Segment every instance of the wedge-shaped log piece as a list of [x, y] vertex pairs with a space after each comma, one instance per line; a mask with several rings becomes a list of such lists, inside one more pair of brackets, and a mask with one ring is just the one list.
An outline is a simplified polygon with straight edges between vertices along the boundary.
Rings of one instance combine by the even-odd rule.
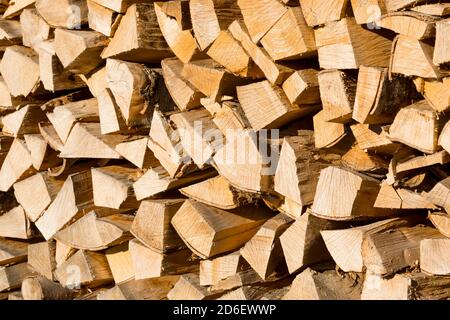
[[248, 54], [237, 40], [232, 35], [229, 31], [221, 31], [213, 43], [207, 51], [208, 56], [234, 74], [242, 77], [259, 78], [263, 77], [264, 75], [260, 69], [255, 64]]
[[189, 8], [189, 2], [183, 1], [171, 1], [169, 2], [158, 2], [154, 3], [154, 11], [156, 15], [159, 26], [159, 29], [165, 39], [164, 44], [169, 47], [172, 51], [184, 64], [200, 56], [197, 44], [191, 30], [192, 26], [190, 21]]
[[379, 181], [366, 175], [355, 172], [345, 168], [337, 167], [329, 167], [321, 171], [319, 180], [312, 208], [312, 213], [321, 217], [334, 220], [343, 220], [362, 219], [372, 217], [383, 217], [393, 215], [394, 211], [383, 209], [373, 207], [380, 188]]
[[80, 250], [59, 267], [55, 270], [55, 275], [57, 279], [64, 287], [75, 288], [80, 286], [95, 287], [109, 283], [113, 281], [112, 275], [105, 256], [103, 254], [89, 251]]
[[396, 189], [392, 186], [386, 183], [382, 183], [381, 188], [374, 206], [380, 208], [403, 209], [437, 209], [432, 202], [426, 199], [426, 196], [407, 189], [398, 188]]
[[270, 190], [273, 177], [278, 159], [278, 149], [263, 137], [251, 130], [233, 130], [230, 134], [226, 136], [226, 141], [223, 147], [217, 151], [214, 157], [214, 165], [220, 175], [227, 179], [232, 185], [241, 190], [260, 193]]
[[92, 71], [101, 64], [102, 60], [100, 54], [108, 43], [109, 39], [104, 35], [94, 31], [66, 30], [57, 28], [55, 32], [55, 50], [58, 57], [62, 63], [65, 69], [75, 73], [87, 73]]
[[158, 26], [156, 14], [157, 10], [152, 3], [137, 3], [128, 8], [126, 14], [121, 20], [116, 32], [110, 43], [102, 54], [102, 59], [111, 58], [139, 62], [158, 62], [162, 59], [173, 55]]
[[256, 200], [252, 194], [236, 189], [222, 176], [218, 176], [190, 186], [180, 189], [181, 193], [190, 198], [200, 202], [220, 209], [227, 210], [234, 209], [247, 204], [253, 203]]
[[386, 13], [386, 9], [385, 7], [384, 0], [366, 0], [368, 1], [351, 0], [352, 9], [357, 23], [360, 24], [367, 24], [370, 26], [379, 26], [379, 21], [382, 15]]
[[134, 270], [133, 263], [129, 249], [129, 242], [126, 242], [120, 245], [112, 247], [105, 251], [105, 254], [115, 282], [117, 284], [123, 283], [130, 280], [134, 278], [135, 275]]
[[[431, 154], [438, 151], [438, 136], [445, 120], [445, 117], [438, 117], [437, 113], [430, 106], [424, 99], [410, 106], [401, 109], [398, 113], [389, 129], [389, 137], [391, 140], [400, 142], [428, 154]], [[443, 144], [445, 140], [441, 140]]]
[[420, 41], [400, 34], [394, 41], [393, 48], [393, 54], [391, 60], [390, 72], [398, 74], [402, 74], [408, 76], [418, 76], [424, 78], [440, 78], [444, 75], [437, 66], [433, 65], [433, 61], [434, 47], [424, 41]]
[[357, 24], [354, 18], [345, 18], [337, 22], [332, 22], [315, 30], [316, 46], [317, 44], [320, 66], [325, 69], [357, 69], [362, 65], [370, 67], [385, 67], [389, 66], [392, 41], [372, 31], [368, 30]]
[[163, 167], [159, 166], [150, 169], [140, 178], [133, 185], [134, 190], [138, 201], [157, 195], [163, 192], [184, 187], [207, 179], [216, 175], [215, 171], [209, 170], [201, 171], [179, 178], [172, 178]]
[[109, 37], [113, 37], [120, 22], [122, 15], [117, 14], [116, 12], [99, 4], [94, 1], [88, 0], [87, 2], [88, 12], [88, 16], [89, 28], [96, 31], [101, 33]]
[[421, 241], [420, 246], [420, 262], [421, 270], [427, 274], [438, 275], [450, 275], [450, 257], [448, 249], [450, 248], [450, 239], [426, 239]]
[[46, 21], [51, 27], [60, 27], [70, 29], [80, 29], [82, 25], [87, 23], [88, 10], [86, 1], [80, 0], [37, 0], [35, 5], [38, 12]]
[[246, 117], [254, 130], [278, 128], [292, 121], [317, 110], [316, 106], [301, 105], [291, 104], [289, 100], [281, 88], [271, 85], [269, 81], [264, 81], [255, 83], [244, 86], [239, 86], [237, 89], [238, 98]]
[[328, 165], [323, 161], [315, 160], [314, 155], [315, 148], [314, 143], [314, 133], [311, 131], [303, 130], [298, 132], [298, 136], [284, 138], [278, 163], [274, 181], [274, 190], [287, 198], [297, 203], [300, 207], [312, 204], [314, 197], [320, 171]]
[[0, 23], [0, 45], [3, 46], [9, 46], [17, 44], [20, 44], [23, 40], [23, 36], [21, 23], [19, 21], [13, 20], [2, 20]]
[[148, 137], [144, 136], [133, 136], [116, 145], [115, 149], [121, 156], [130, 162], [137, 167], [141, 169], [159, 166], [159, 162], [156, 158], [153, 153], [148, 147]]
[[0, 191], [7, 192], [13, 185], [13, 184], [30, 176], [35, 173], [35, 169], [33, 168], [33, 164], [31, 154], [26, 145], [24, 140], [19, 139], [15, 139], [10, 148], [7, 155], [3, 162], [2, 166], [0, 170]]
[[110, 89], [107, 88], [97, 95], [98, 109], [99, 117], [101, 128], [102, 135], [103, 134], [118, 133], [127, 131], [127, 126], [113, 95]]
[[38, 48], [39, 57], [40, 77], [45, 89], [53, 92], [81, 88], [85, 86], [85, 84], [80, 77], [77, 77], [69, 71], [64, 69], [64, 67], [56, 54], [54, 38], [50, 40], [39, 42], [39, 50]]
[[288, 292], [283, 296], [282, 300], [360, 300], [361, 296], [362, 286], [362, 282], [357, 282], [348, 274], [340, 275], [335, 270], [317, 271], [307, 268], [295, 278]]
[[243, 207], [241, 211], [229, 212], [219, 209], [207, 206], [192, 200], [188, 200], [182, 206], [173, 218], [172, 223], [177, 232], [193, 252], [204, 258], [208, 258], [237, 249], [247, 242], [251, 237], [255, 235], [258, 229], [270, 216], [267, 211], [260, 208]]
[[220, 281], [228, 278], [233, 276], [238, 273], [243, 266], [243, 261], [240, 253], [241, 252], [237, 251], [232, 253], [209, 260], [200, 260], [200, 270], [199, 274], [200, 280], [200, 285], [204, 286], [217, 285]]
[[136, 209], [139, 205], [135, 197], [132, 186], [135, 181], [140, 177], [141, 173], [139, 169], [122, 166], [106, 166], [108, 167], [92, 168], [92, 178], [94, 202], [95, 206], [117, 209]]
[[165, 199], [161, 200], [146, 200], [142, 201], [131, 228], [131, 232], [137, 239], [148, 247], [154, 250], [162, 253], [185, 247], [183, 242], [176, 232], [171, 223], [173, 217], [184, 202], [184, 199]]
[[185, 152], [191, 157], [193, 161], [200, 169], [204, 169], [211, 161], [212, 157], [215, 153], [217, 146], [221, 146], [222, 134], [212, 121], [210, 113], [204, 109], [199, 109], [186, 112], [177, 113], [170, 116], [170, 120], [174, 123], [178, 130], [182, 146]]
[[93, 197], [91, 171], [87, 170], [71, 175], [67, 178], [55, 199], [42, 216], [37, 220], [35, 224], [47, 241], [49, 239], [72, 221], [89, 212], [93, 207]]
[[447, 111], [450, 107], [450, 77], [445, 78], [441, 81], [418, 78], [415, 79], [414, 82], [418, 91], [423, 95], [433, 109], [438, 112], [442, 112]]
[[397, 111], [401, 108], [410, 104], [414, 95], [415, 91], [410, 80], [400, 77], [394, 77], [390, 80], [388, 77], [388, 68], [369, 67], [361, 66], [359, 70], [356, 92], [356, 98], [354, 102], [353, 115], [353, 119], [361, 123], [378, 124], [391, 122], [394, 118]]
[[201, 51], [203, 51], [209, 47], [216, 39], [222, 30], [226, 30], [231, 23], [235, 20], [242, 20], [241, 12], [236, 0], [194, 0], [189, 2], [190, 16], [192, 21], [192, 25], [196, 41]]
[[274, 25], [264, 36], [261, 40], [261, 42], [267, 52], [273, 60], [293, 60], [313, 57], [317, 55], [317, 51], [315, 43], [314, 30], [307, 26], [301, 7], [291, 7]]
[[28, 243], [21, 241], [3, 238], [0, 238], [0, 266], [14, 264], [21, 262], [27, 261], [28, 249]]
[[[183, 67], [183, 63], [176, 58], [167, 58], [169, 59], [164, 59], [161, 63], [164, 80], [168, 90], [173, 99], [180, 110], [187, 110], [196, 108], [201, 106], [200, 99], [205, 96], [197, 89], [186, 80], [182, 75]], [[220, 61], [217, 62], [221, 63]]]
[[318, 77], [318, 71], [311, 69], [306, 69], [295, 72], [283, 83], [282, 87], [290, 102], [298, 104], [316, 104], [321, 102], [319, 86]]
[[121, 158], [120, 154], [114, 149], [117, 145], [125, 140], [126, 136], [116, 134], [108, 135], [102, 135], [101, 132], [100, 124], [96, 123], [76, 123], [70, 133], [64, 146], [61, 151], [61, 157], [66, 158], [87, 158], [110, 159], [117, 159]]
[[287, 8], [277, 1], [275, 0], [261, 0], [256, 3], [251, 0], [238, 0], [237, 2], [241, 10], [245, 24], [254, 43], [258, 43], [259, 41], [274, 25], [287, 11]]
[[409, 11], [410, 12], [403, 12], [391, 13], [382, 17], [380, 23], [379, 23], [382, 28], [388, 29], [400, 34], [419, 40], [427, 39], [433, 37], [435, 34], [435, 23], [440, 20], [438, 18], [427, 15]]
[[63, 287], [59, 284], [48, 279], [42, 276], [35, 276], [31, 277], [28, 277], [22, 282], [21, 291], [24, 300], [72, 300], [74, 294], [72, 290]]
[[325, 24], [329, 22], [336, 21], [340, 20], [345, 17], [346, 9], [349, 4], [349, 0], [335, 0], [328, 2], [320, 0], [319, 1], [309, 0], [300, 0], [300, 4], [302, 8], [305, 19], [308, 25], [312, 27], [321, 25]]
[[21, 136], [25, 134], [35, 134], [39, 132], [38, 122], [45, 120], [45, 115], [39, 106], [35, 105], [27, 105], [17, 111], [11, 113], [3, 117], [2, 116], [2, 121], [3, 127], [1, 131], [12, 136], [16, 137]]
[[279, 265], [284, 263], [284, 257], [280, 241], [280, 237], [294, 220], [286, 215], [280, 213], [263, 224], [259, 230], [245, 245], [240, 251], [242, 256], [252, 267], [262, 279], [265, 279], [271, 275]]
[[368, 235], [364, 240], [362, 246], [362, 255], [364, 264], [369, 272], [377, 274], [384, 274], [393, 273], [407, 267], [416, 265], [420, 257], [420, 244], [423, 239], [436, 239], [444, 237], [434, 228], [421, 225], [414, 227], [403, 227], [389, 231]]
[[242, 130], [249, 129], [250, 125], [244, 114], [241, 106], [238, 102], [230, 101], [226, 101], [219, 103], [207, 98], [203, 98], [205, 99], [201, 99], [202, 105], [210, 112], [213, 117], [213, 123], [217, 126], [224, 136], [228, 135], [230, 129]]
[[37, 0], [18, 0], [8, 4], [10, 5], [8, 7], [6, 10], [3, 14], [3, 19], [10, 19], [16, 16], [20, 15], [23, 9], [24, 9], [33, 5], [36, 1]]
[[178, 276], [164, 276], [164, 277], [141, 280], [132, 280], [119, 284], [112, 288], [101, 293], [97, 296], [97, 300], [160, 300], [167, 299], [168, 294], [180, 277]]
[[234, 21], [230, 26], [228, 30], [252, 59], [256, 65], [260, 68], [265, 77], [273, 84], [280, 84], [290, 76], [294, 71], [294, 70], [290, 68], [276, 63], [272, 60], [267, 52], [262, 48], [256, 45], [252, 40], [245, 27], [238, 21]]
[[383, 128], [361, 124], [355, 124], [350, 127], [355, 138], [359, 148], [366, 151], [372, 151], [377, 153], [386, 154], [393, 154], [400, 149], [400, 145], [391, 141], [387, 136], [387, 130], [383, 130]]
[[446, 276], [433, 276], [422, 273], [401, 273], [388, 278], [383, 278], [375, 274], [367, 274], [365, 278], [361, 299], [362, 300], [443, 300], [447, 299], [450, 295], [449, 285], [450, 281], [450, 277]]
[[296, 220], [280, 237], [280, 241], [288, 269], [291, 274], [305, 266], [324, 261], [331, 260], [331, 256], [327, 250], [320, 234], [321, 230], [336, 229], [347, 225], [339, 222], [322, 219], [314, 216], [307, 212]]
[[345, 229], [333, 230], [324, 230], [320, 232], [327, 248], [333, 259], [339, 267], [345, 272], [364, 272], [364, 265], [362, 248], [364, 240], [371, 235], [384, 232], [401, 227], [413, 226], [415, 224], [421, 222], [420, 217], [416, 216], [410, 217], [388, 219], [362, 226]]
[[20, 288], [23, 280], [34, 273], [28, 268], [27, 262], [18, 264], [14, 265], [5, 267], [0, 267], [0, 292], [9, 291]]
[[25, 46], [30, 47], [36, 50], [40, 47], [40, 44], [44, 41], [49, 39], [51, 35], [51, 28], [47, 23], [39, 14], [36, 9], [26, 9], [21, 12], [20, 18], [20, 23], [22, 31], [22, 41]]
[[450, 63], [450, 55], [449, 36], [448, 36], [450, 29], [450, 19], [445, 19], [447, 20], [440, 21], [436, 23], [436, 38], [435, 49], [433, 59], [433, 64], [438, 65], [446, 64]]
[[40, 75], [38, 54], [30, 48], [19, 46], [11, 46], [6, 49], [0, 64], [0, 72], [10, 92], [13, 97], [22, 96], [26, 97], [40, 88]]
[[58, 157], [58, 153], [53, 149], [49, 145], [42, 135], [38, 133], [39, 134], [28, 134], [24, 135], [25, 141], [28, 149], [30, 150], [33, 166], [36, 170], [41, 171], [56, 167], [56, 166], [60, 165], [63, 161]]
[[449, 238], [450, 238], [450, 216], [445, 212], [430, 212], [428, 216], [428, 218], [439, 231], [441, 234]]
[[41, 242], [28, 245], [28, 263], [31, 268], [38, 273], [43, 276], [52, 281], [54, 280], [53, 272], [56, 268], [56, 261], [55, 257], [56, 247], [56, 242], [52, 240], [47, 241], [49, 242]]
[[136, 239], [130, 241], [129, 248], [133, 263], [135, 278], [137, 280], [160, 277], [166, 275], [170, 275], [183, 274], [198, 271], [198, 261], [192, 260], [192, 252], [187, 248], [182, 250], [171, 252], [166, 254], [155, 251], [147, 247]]
[[120, 243], [124, 242], [130, 238], [130, 234], [129, 231], [132, 223], [133, 217], [129, 215], [119, 214], [110, 215], [102, 218], [96, 211], [92, 211], [87, 214], [69, 226], [58, 232], [55, 236], [57, 240], [73, 248], [94, 251], [102, 250]]
[[76, 249], [64, 244], [60, 241], [56, 241], [56, 245], [55, 258], [57, 266], [58, 267], [62, 264], [69, 258], [77, 251]]
[[328, 148], [333, 146], [340, 142], [346, 135], [345, 125], [340, 123], [330, 122], [328, 120], [328, 113], [322, 110], [313, 117], [314, 128], [314, 132], [315, 144], [316, 148]]
[[444, 17], [450, 14], [450, 4], [446, 3], [432, 3], [423, 5], [415, 6], [411, 9], [411, 10], [425, 14]]
[[171, 291], [168, 293], [167, 298], [170, 300], [212, 300], [217, 298], [221, 296], [224, 292], [213, 292], [204, 287], [200, 285], [199, 276], [194, 273], [189, 273], [181, 276]]
[[384, 0], [387, 11], [391, 12], [392, 11], [397, 11], [400, 9], [407, 8], [423, 3], [428, 2], [424, 0], [415, 0], [417, 1], [411, 0]]
[[356, 79], [341, 71], [337, 70], [326, 70], [319, 73], [318, 78], [321, 100], [323, 104], [323, 109], [326, 115], [328, 121], [333, 122], [346, 123], [351, 119], [356, 93]]
[[84, 100], [61, 105], [54, 108], [52, 112], [47, 114], [48, 119], [49, 119], [62, 142], [65, 143], [72, 129], [76, 122], [82, 121], [87, 122], [97, 122], [99, 119], [98, 104], [96, 98], [92, 99]]

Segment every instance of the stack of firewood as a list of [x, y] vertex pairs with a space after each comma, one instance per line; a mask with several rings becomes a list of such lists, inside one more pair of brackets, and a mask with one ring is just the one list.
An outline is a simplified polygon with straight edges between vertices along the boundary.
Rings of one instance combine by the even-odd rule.
[[185, 0], [156, 2], [149, 0], [0, 0], [0, 37], [1, 49], [0, 75], [0, 299], [450, 299], [450, 34], [450, 4], [445, 1], [389, 0]]

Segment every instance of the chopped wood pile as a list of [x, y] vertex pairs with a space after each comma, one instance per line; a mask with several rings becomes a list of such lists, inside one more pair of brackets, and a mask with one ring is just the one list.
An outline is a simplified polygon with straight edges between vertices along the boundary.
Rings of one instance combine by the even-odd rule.
[[1, 44], [0, 81], [0, 299], [156, 299], [449, 299], [450, 293], [450, 4], [445, 1], [389, 0], [178, 0], [157, 2], [149, 0], [0, 0], [0, 40]]

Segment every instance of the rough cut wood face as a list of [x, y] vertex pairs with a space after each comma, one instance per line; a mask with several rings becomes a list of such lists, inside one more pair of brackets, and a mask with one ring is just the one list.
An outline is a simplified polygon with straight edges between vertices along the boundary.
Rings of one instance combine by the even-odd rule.
[[450, 1], [393, 0], [0, 0], [0, 300], [369, 300], [385, 299], [408, 300], [450, 300], [450, 15]]

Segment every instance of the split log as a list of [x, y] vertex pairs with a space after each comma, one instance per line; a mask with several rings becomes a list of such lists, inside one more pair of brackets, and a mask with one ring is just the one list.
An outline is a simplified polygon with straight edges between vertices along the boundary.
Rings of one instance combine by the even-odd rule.
[[13, 185], [13, 184], [30, 176], [34, 174], [35, 172], [32, 161], [31, 154], [25, 144], [25, 141], [20, 139], [15, 139], [12, 144], [4, 161], [0, 170], [0, 191], [7, 192]]
[[55, 258], [57, 266], [58, 267], [62, 264], [69, 258], [77, 251], [76, 249], [64, 244], [60, 241], [56, 241], [56, 245]]
[[[219, 281], [215, 284], [209, 287], [210, 291], [216, 291], [220, 292], [232, 290], [239, 288], [243, 286], [250, 285], [259, 284], [263, 282], [263, 279], [246, 263], [242, 265], [241, 270], [235, 274]], [[267, 282], [269, 283], [273, 281], [273, 277], [268, 277]]]
[[387, 11], [391, 12], [392, 11], [397, 11], [401, 9], [411, 7], [425, 2], [427, 1], [421, 0], [384, 0], [385, 3]]
[[135, 135], [131, 137], [116, 145], [115, 149], [122, 157], [130, 162], [137, 167], [141, 169], [153, 167], [161, 165], [156, 158], [153, 153], [148, 147], [148, 137], [144, 136], [139, 136]]
[[286, 300], [360, 300], [362, 288], [362, 284], [357, 280], [353, 279], [351, 275], [347, 274], [342, 275], [338, 274], [335, 270], [331, 270], [320, 272], [307, 268], [295, 278], [287, 294], [281, 299]]
[[37, 0], [16, 0], [16, 1], [9, 3], [9, 5], [5, 12], [4, 11], [2, 19], [10, 19], [19, 15], [22, 11], [24, 9], [33, 5], [36, 1]]
[[115, 1], [107, 0], [90, 0], [100, 5], [110, 9], [118, 13], [125, 13], [129, 7], [136, 3], [140, 3], [147, 2], [147, 0], [113, 0]]
[[2, 20], [0, 23], [0, 46], [5, 47], [13, 45], [20, 45], [23, 40], [23, 36], [22, 27], [21, 23], [15, 20]]
[[181, 276], [167, 296], [168, 300], [212, 300], [217, 298], [223, 294], [220, 292], [212, 292], [206, 288], [200, 285], [199, 280], [199, 276], [193, 273], [189, 273]]
[[407, 189], [398, 188], [396, 189], [392, 186], [386, 183], [382, 183], [381, 188], [374, 206], [379, 208], [402, 209], [436, 209], [433, 203], [428, 200], [423, 195]]
[[250, 125], [244, 114], [241, 106], [239, 103], [232, 101], [224, 101], [220, 103], [213, 101], [210, 99], [205, 98], [201, 99], [202, 105], [209, 111], [213, 118], [212, 120], [225, 137], [230, 130], [242, 130], [249, 129]]
[[257, 130], [264, 129], [278, 128], [283, 125], [317, 110], [317, 106], [300, 105], [290, 104], [289, 100], [281, 88], [272, 85], [266, 80], [264, 81], [255, 83], [244, 86], [237, 87], [237, 95], [245, 115], [253, 129]]
[[449, 39], [448, 37], [448, 33], [450, 29], [450, 19], [445, 19], [447, 20], [440, 21], [436, 23], [436, 40], [433, 58], [433, 63], [436, 65], [441, 65], [450, 63], [450, 48], [448, 44]]
[[91, 172], [90, 170], [73, 174], [68, 177], [54, 200], [44, 213], [35, 223], [36, 226], [40, 231], [46, 240], [50, 239], [52, 237], [60, 230], [75, 219], [90, 211], [93, 207], [93, 198]]
[[252, 40], [250, 36], [247, 32], [245, 27], [237, 21], [234, 21], [230, 26], [228, 30], [231, 34], [252, 59], [256, 65], [260, 68], [266, 78], [273, 84], [280, 84], [290, 76], [294, 71], [294, 70], [288, 67], [275, 63], [270, 57], [266, 51], [262, 48], [257, 46]]
[[138, 201], [157, 195], [163, 192], [184, 187], [212, 177], [216, 175], [215, 171], [207, 170], [203, 171], [179, 178], [171, 178], [167, 172], [163, 167], [156, 167], [150, 169], [139, 179], [133, 185], [136, 197]]
[[328, 115], [323, 109], [313, 117], [314, 127], [314, 132], [315, 144], [316, 148], [327, 148], [331, 147], [335, 145], [345, 138], [346, 132], [345, 125], [340, 123], [328, 122]]
[[99, 68], [91, 72], [90, 74], [86, 75], [79, 75], [80, 78], [85, 82], [93, 96], [96, 97], [102, 92], [108, 88], [108, 85], [106, 79], [106, 67], [99, 67]]
[[21, 291], [24, 300], [71, 300], [73, 297], [73, 292], [70, 290], [61, 286], [60, 284], [51, 281], [44, 277], [40, 276], [36, 276], [32, 277], [28, 277], [22, 282]]
[[11, 291], [15, 289], [20, 288], [23, 280], [27, 277], [33, 274], [33, 273], [28, 267], [27, 263], [21, 263], [15, 265], [4, 267], [0, 267], [0, 292]]
[[79, 73], [84, 74], [92, 71], [101, 64], [102, 60], [100, 54], [108, 43], [109, 39], [104, 35], [95, 31], [67, 30], [59, 28], [55, 30], [55, 51], [65, 69], [75, 73]]
[[281, 213], [265, 222], [258, 231], [245, 245], [240, 251], [243, 258], [247, 261], [263, 280], [267, 279], [280, 264], [284, 263], [283, 253], [280, 241], [280, 237], [286, 230], [294, 220], [286, 215]]
[[318, 75], [318, 71], [311, 69], [306, 69], [304, 70], [300, 70], [295, 72], [283, 83], [282, 87], [286, 95], [291, 103], [296, 104], [316, 104], [321, 103], [320, 92], [319, 88]]
[[53, 272], [55, 271], [56, 267], [56, 258], [55, 260], [56, 245], [55, 241], [51, 240], [47, 242], [41, 242], [28, 245], [28, 264], [32, 269], [41, 275], [52, 281], [54, 280]]
[[8, 239], [4, 238], [0, 238], [0, 266], [7, 265], [16, 264], [27, 260], [28, 250], [28, 245], [26, 242]]
[[249, 0], [238, 0], [237, 3], [241, 10], [244, 21], [251, 37], [251, 42], [258, 43], [261, 39], [287, 11], [287, 8], [277, 1], [275, 0], [263, 0], [256, 2]]
[[112, 282], [113, 278], [105, 256], [103, 254], [80, 250], [71, 257], [59, 267], [55, 270], [55, 275], [58, 281], [66, 288], [80, 288], [80, 286], [86, 286], [91, 288]]
[[367, 67], [361, 66], [359, 72], [353, 111], [353, 119], [360, 123], [377, 124], [392, 122], [398, 110], [401, 108], [411, 104], [414, 94], [414, 90], [411, 82], [405, 78], [395, 77], [391, 80], [388, 77], [388, 68]]
[[349, 121], [351, 117], [355, 100], [357, 83], [355, 78], [352, 77], [348, 74], [338, 70], [324, 70], [318, 74], [318, 79], [320, 90], [320, 95], [323, 105], [323, 109], [328, 121], [332, 122], [345, 123]]
[[236, 0], [194, 0], [189, 2], [190, 15], [192, 23], [192, 26], [196, 41], [201, 51], [206, 50], [217, 38], [222, 30], [226, 30], [231, 23], [235, 20], [242, 20], [241, 12]]
[[446, 275], [450, 274], [450, 256], [448, 253], [448, 249], [450, 245], [449, 239], [425, 239], [420, 242], [420, 266], [422, 271], [427, 274], [438, 275]]
[[181, 250], [168, 253], [161, 253], [148, 248], [136, 239], [130, 240], [129, 248], [134, 267], [135, 279], [138, 280], [150, 278], [157, 278], [166, 275], [184, 274], [198, 270], [198, 261], [192, 260], [192, 252], [188, 249]]
[[181, 207], [172, 219], [172, 224], [177, 232], [189, 248], [195, 253], [203, 258], [208, 258], [237, 249], [247, 242], [248, 240], [256, 234], [258, 227], [262, 225], [269, 217], [269, 213], [261, 208], [256, 211], [251, 208], [244, 207], [233, 212], [229, 212], [219, 209], [207, 206], [192, 200], [187, 200]]
[[296, 220], [280, 237], [280, 241], [288, 269], [291, 274], [302, 268], [302, 267], [324, 261], [331, 260], [331, 256], [327, 250], [320, 234], [321, 230], [337, 229], [347, 225], [342, 223], [318, 218], [307, 212]]
[[139, 205], [134, 194], [132, 186], [133, 184], [142, 174], [139, 169], [122, 166], [105, 166], [107, 167], [96, 168], [92, 168], [92, 182], [94, 202], [96, 206], [109, 208], [126, 210], [131, 209], [136, 209]]
[[27, 105], [17, 111], [11, 113], [2, 117], [2, 121], [3, 127], [1, 131], [12, 136], [16, 137], [21, 136], [25, 134], [35, 134], [39, 132], [38, 122], [45, 119], [45, 115], [42, 111], [39, 106], [35, 105]]
[[122, 244], [108, 249], [105, 253], [107, 261], [116, 284], [121, 284], [133, 279], [135, 275], [132, 258], [129, 249], [129, 242], [127, 242]]
[[388, 171], [389, 162], [383, 158], [376, 155], [369, 154], [357, 146], [354, 146], [346, 153], [341, 157], [341, 162], [344, 166], [357, 171], [364, 173], [364, 172], [371, 173], [382, 173]]
[[422, 226], [412, 227], [402, 227], [391, 231], [372, 234], [366, 237], [362, 245], [362, 254], [363, 260], [368, 272], [379, 274], [393, 273], [407, 267], [411, 267], [418, 264], [420, 252], [420, 242], [425, 239], [433, 239], [442, 238], [442, 235], [436, 229], [429, 227]]
[[243, 261], [240, 253], [241, 252], [237, 251], [214, 259], [208, 260], [201, 260], [199, 273], [200, 281], [200, 286], [213, 286], [219, 284], [220, 281], [228, 278], [233, 276], [238, 273], [243, 266]]
[[330, 2], [323, 1], [305, 0], [300, 0], [300, 4], [304, 13], [307, 24], [312, 27], [321, 25], [325, 24], [329, 22], [336, 21], [340, 20], [345, 17], [346, 11], [349, 1], [347, 0], [334, 0]]
[[393, 52], [390, 65], [390, 72], [396, 74], [402, 74], [408, 76], [417, 76], [425, 78], [441, 78], [443, 74], [432, 62], [433, 60], [434, 47], [424, 41], [420, 41], [400, 34], [394, 41], [393, 48]]
[[115, 34], [107, 48], [103, 52], [101, 56], [104, 59], [111, 58], [137, 62], [159, 62], [161, 59], [172, 56], [170, 49], [163, 36], [164, 32], [161, 33], [157, 21], [157, 5], [155, 8], [152, 3], [136, 3], [129, 7], [126, 13], [122, 18]]
[[180, 189], [181, 193], [190, 198], [199, 202], [224, 210], [231, 210], [254, 202], [255, 200], [252, 194], [241, 191], [233, 187], [226, 179], [221, 176], [218, 176], [190, 186]]
[[406, 273], [402, 274], [397, 274], [393, 277], [384, 279], [377, 275], [366, 275], [366, 278], [361, 296], [361, 300], [439, 300], [447, 299], [450, 295], [448, 284], [450, 281], [450, 277], [439, 277], [431, 276], [421, 273]]
[[414, 6], [411, 10], [425, 14], [437, 16], [446, 16], [450, 14], [450, 4], [446, 3], [432, 3], [430, 4], [421, 5], [417, 6]]
[[88, 0], [87, 2], [88, 14], [88, 18], [89, 28], [96, 31], [101, 33], [109, 37], [113, 37], [121, 19], [122, 15], [117, 14], [116, 12], [99, 4], [94, 1]]
[[121, 157], [119, 153], [114, 149], [118, 144], [124, 141], [126, 137], [118, 134], [102, 135], [100, 125], [99, 123], [76, 123], [72, 129], [61, 151], [60, 157], [67, 158], [85, 158], [108, 159], [120, 159]]
[[416, 85], [417, 90], [423, 95], [432, 108], [438, 112], [443, 112], [447, 111], [450, 107], [450, 76], [439, 81], [427, 79], [417, 78], [413, 81]]
[[391, 30], [398, 34], [401, 34], [417, 40], [422, 40], [434, 37], [436, 29], [435, 30], [435, 25], [439, 18], [415, 12], [408, 11], [406, 12], [397, 12], [388, 14], [382, 17], [379, 24], [382, 28]]
[[428, 216], [428, 218], [432, 223], [439, 231], [440, 233], [446, 237], [450, 237], [450, 216], [445, 212], [430, 212]]
[[185, 200], [183, 199], [166, 199], [162, 200], [146, 200], [142, 201], [132, 225], [131, 232], [136, 238], [147, 246], [154, 249], [154, 250], [162, 253], [177, 249], [181, 249], [185, 246], [183, 242], [176, 232], [171, 223], [173, 217], [179, 209]]
[[386, 12], [385, 3], [384, 5], [384, 0], [369, 0], [367, 1], [351, 0], [352, 9], [357, 23], [361, 25], [362, 24], [368, 24], [369, 27], [379, 27], [380, 23], [379, 24], [380, 19]]
[[369, 67], [385, 67], [389, 66], [392, 41], [374, 32], [365, 29], [361, 26], [357, 24], [354, 18], [345, 18], [337, 22], [332, 22], [322, 27], [315, 30], [316, 45], [317, 45], [320, 66], [325, 69], [356, 69], [363, 65]]
[[352, 171], [348, 169], [336, 167], [329, 167], [321, 171], [312, 208], [313, 214], [325, 218], [335, 220], [343, 220], [362, 219], [372, 217], [384, 217], [394, 215], [395, 211], [373, 207], [380, 188], [379, 182], [375, 179], [363, 174]]
[[120, 112], [120, 110], [110, 89], [107, 88], [97, 95], [98, 109], [99, 117], [101, 128], [101, 133], [103, 134], [118, 133], [127, 131], [127, 127], [125, 121]]
[[[439, 117], [430, 105], [424, 100], [410, 106], [401, 109], [398, 113], [389, 129], [389, 137], [391, 140], [400, 142], [428, 154], [435, 153], [438, 149], [438, 136], [442, 127], [445, 122], [445, 117]], [[444, 143], [441, 139], [441, 144]]]
[[52, 35], [50, 26], [47, 23], [39, 14], [36, 9], [24, 9], [20, 16], [20, 22], [22, 33], [22, 41], [24, 46], [30, 47], [36, 50], [40, 47], [41, 42], [49, 39]]
[[58, 232], [54, 237], [59, 241], [73, 248], [94, 251], [99, 251], [126, 241], [131, 237], [129, 233], [133, 219], [133, 217], [125, 214], [119, 214], [109, 215], [105, 217], [101, 217], [101, 214], [95, 211], [91, 211], [72, 224]]
[[378, 233], [389, 232], [389, 230], [396, 229], [400, 227], [409, 227], [414, 225], [421, 221], [420, 217], [414, 215], [413, 217], [397, 218], [388, 219], [362, 226], [347, 229], [325, 230], [320, 232], [327, 248], [333, 259], [339, 267], [341, 269], [345, 272], [363, 272], [365, 268], [362, 249], [364, 240], [370, 236]]
[[80, 0], [37, 0], [35, 5], [38, 12], [46, 21], [49, 25], [55, 28], [60, 27], [70, 29], [80, 29], [82, 25], [87, 23], [88, 19], [87, 18], [88, 10], [86, 1]]
[[30, 48], [19, 46], [11, 46], [6, 49], [0, 64], [0, 71], [5, 82], [12, 96], [16, 97], [18, 96], [22, 96], [26, 97], [40, 88], [40, 74], [38, 54]]

